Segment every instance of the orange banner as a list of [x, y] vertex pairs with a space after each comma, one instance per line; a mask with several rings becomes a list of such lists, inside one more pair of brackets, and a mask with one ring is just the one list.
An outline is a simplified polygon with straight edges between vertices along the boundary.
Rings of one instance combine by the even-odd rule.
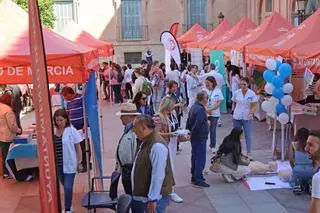
[[35, 107], [37, 130], [38, 157], [39, 163], [39, 168], [40, 184], [39, 191], [40, 195], [41, 213], [54, 213], [61, 212], [58, 197], [57, 180], [55, 162], [54, 156], [53, 137], [50, 102], [48, 84], [48, 78], [46, 68], [46, 63], [41, 23], [39, 13], [38, 0], [28, 0], [29, 26], [30, 49], [32, 61], [32, 78], [34, 87], [33, 88], [34, 92], [33, 99]]

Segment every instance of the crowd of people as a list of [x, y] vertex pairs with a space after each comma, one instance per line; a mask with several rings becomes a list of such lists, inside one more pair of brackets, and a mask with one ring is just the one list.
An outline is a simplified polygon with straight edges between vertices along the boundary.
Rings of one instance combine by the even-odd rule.
[[[117, 114], [121, 119], [124, 129], [115, 152], [116, 160], [115, 170], [121, 173], [122, 181], [125, 193], [133, 196], [132, 213], [151, 212], [163, 213], [171, 200], [178, 203], [183, 202], [183, 198], [179, 196], [175, 190], [176, 179], [175, 164], [177, 154], [181, 151], [178, 143], [186, 141], [191, 141], [191, 183], [198, 187], [210, 187], [204, 176], [206, 161], [207, 147], [213, 155], [212, 165], [219, 163], [218, 170], [228, 182], [238, 181], [246, 177], [250, 172], [249, 163], [253, 160], [252, 153], [252, 122], [257, 105], [258, 99], [254, 91], [250, 89], [250, 79], [240, 76], [240, 70], [229, 62], [225, 65], [227, 72], [226, 79], [217, 71], [214, 64], [205, 64], [202, 71], [195, 65], [183, 66], [172, 63], [169, 70], [165, 70], [165, 65], [157, 61], [141, 61], [141, 66], [133, 69], [131, 65], [122, 66], [112, 63], [104, 63], [99, 73], [100, 81], [106, 100], [112, 99], [115, 104], [120, 104], [120, 110]], [[62, 109], [55, 110], [53, 118], [54, 128], [54, 143], [58, 176], [61, 183], [64, 187], [65, 212], [71, 212], [74, 180], [77, 172], [85, 172], [91, 169], [91, 155], [90, 144], [85, 142], [85, 118], [83, 112], [83, 95], [76, 92], [70, 86], [66, 86], [58, 89], [63, 99]], [[291, 183], [294, 188], [294, 192], [298, 194], [307, 189], [312, 193], [313, 198], [320, 199], [319, 173], [314, 170], [319, 164], [320, 136], [319, 132], [300, 129], [290, 147], [290, 163], [293, 169]], [[2, 152], [4, 177], [9, 177], [5, 162], [9, 147], [16, 135], [22, 132], [20, 118], [21, 107], [15, 107], [15, 88], [8, 87], [0, 97], [0, 143]], [[221, 114], [220, 110], [222, 102], [227, 100], [232, 103], [230, 111], [233, 118], [233, 129], [224, 139], [221, 144], [217, 142], [216, 137], [217, 128], [221, 122]], [[243, 134], [246, 142], [246, 153], [241, 146], [241, 140]], [[186, 116], [186, 126], [182, 125], [182, 116]], [[227, 87], [229, 92], [222, 93], [223, 87]], [[310, 161], [308, 154], [313, 157]]]

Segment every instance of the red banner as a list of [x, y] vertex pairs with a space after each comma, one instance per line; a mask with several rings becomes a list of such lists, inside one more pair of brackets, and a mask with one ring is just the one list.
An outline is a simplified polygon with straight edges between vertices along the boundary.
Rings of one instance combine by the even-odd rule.
[[28, 0], [29, 26], [30, 50], [32, 61], [32, 70], [34, 97], [35, 112], [36, 116], [38, 153], [40, 177], [40, 186], [39, 188], [41, 208], [41, 213], [55, 213], [60, 212], [59, 205], [57, 185], [56, 171], [54, 155], [53, 138], [52, 123], [48, 84], [48, 78], [46, 68], [46, 63], [41, 23], [38, 6], [38, 0]]
[[176, 38], [177, 36], [179, 27], [179, 23], [175, 23], [171, 25], [173, 26], [170, 27], [170, 31], [172, 35]]

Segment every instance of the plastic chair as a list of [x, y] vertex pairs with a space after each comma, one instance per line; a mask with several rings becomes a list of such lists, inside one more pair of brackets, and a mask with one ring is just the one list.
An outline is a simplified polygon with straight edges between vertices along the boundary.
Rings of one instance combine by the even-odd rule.
[[116, 213], [129, 213], [130, 208], [131, 206], [132, 198], [131, 196], [127, 194], [124, 194], [120, 196], [118, 200], [117, 208]]
[[[89, 210], [93, 209], [95, 213], [97, 208], [106, 208], [110, 209], [115, 210], [118, 202], [117, 197], [118, 199], [118, 184], [120, 176], [120, 172], [113, 172], [111, 176], [93, 177], [92, 179], [91, 190], [83, 197], [82, 202], [82, 206], [88, 209]], [[104, 180], [106, 179], [110, 179], [110, 186], [109, 191], [97, 191], [94, 186], [95, 180]]]

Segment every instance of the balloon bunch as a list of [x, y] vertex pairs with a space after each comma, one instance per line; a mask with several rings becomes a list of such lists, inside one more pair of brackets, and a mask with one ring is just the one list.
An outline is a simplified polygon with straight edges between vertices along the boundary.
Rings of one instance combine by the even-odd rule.
[[292, 104], [293, 100], [290, 94], [293, 90], [293, 85], [290, 83], [285, 83], [286, 78], [287, 78], [291, 75], [292, 71], [291, 65], [287, 63], [282, 64], [279, 60], [271, 59], [267, 59], [266, 64], [267, 70], [264, 71], [263, 76], [264, 80], [267, 82], [265, 86], [265, 92], [273, 96], [268, 100], [263, 102], [261, 106], [263, 110], [267, 113], [271, 113], [273, 114], [277, 113], [277, 117], [278, 121], [282, 124], [286, 124], [289, 122], [288, 107]]

